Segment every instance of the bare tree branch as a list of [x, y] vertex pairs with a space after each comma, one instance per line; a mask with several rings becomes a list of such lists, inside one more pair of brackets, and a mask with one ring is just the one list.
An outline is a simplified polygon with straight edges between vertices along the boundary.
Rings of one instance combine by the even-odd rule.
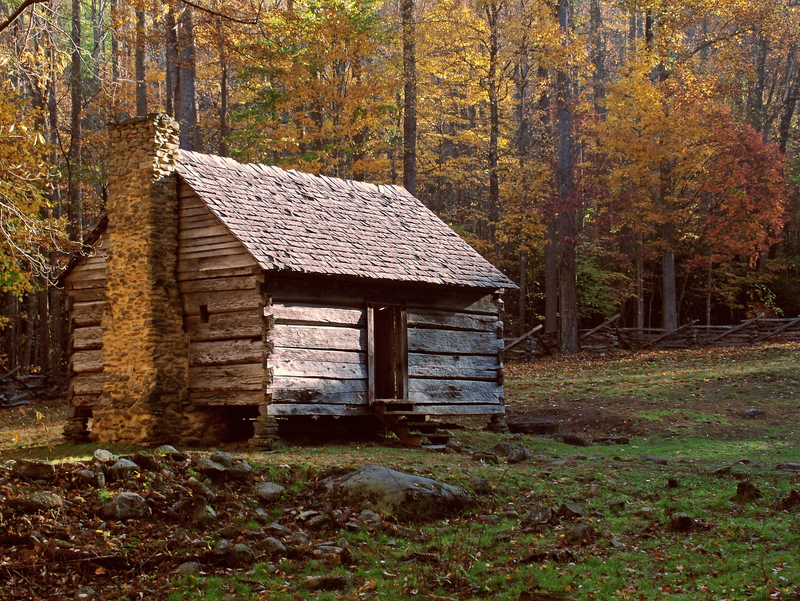
[[1, 32], [11, 25], [21, 14], [24, 10], [33, 5], [39, 3], [44, 3], [49, 0], [24, 0], [10, 16], [4, 21], [0, 25], [0, 32]]
[[[207, 7], [205, 7], [190, 0], [181, 0], [184, 4], [206, 13], [235, 23], [249, 25], [257, 25], [259, 21], [258, 17], [245, 19], [222, 13]], [[45, 1], [43, 0], [35, 0], [38, 1]]]

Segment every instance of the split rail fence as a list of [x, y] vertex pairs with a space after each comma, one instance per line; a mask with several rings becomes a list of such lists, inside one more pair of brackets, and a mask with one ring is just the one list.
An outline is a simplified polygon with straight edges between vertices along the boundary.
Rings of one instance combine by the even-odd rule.
[[[674, 330], [654, 328], [626, 328], [619, 325], [620, 315], [615, 315], [597, 327], [580, 331], [580, 342], [582, 350], [599, 350], [609, 348], [640, 349], [653, 348], [690, 348], [708, 346], [756, 345], [768, 341], [800, 341], [800, 316], [793, 318], [767, 318], [762, 315], [742, 322], [736, 325], [700, 325], [694, 320]], [[507, 340], [504, 348], [507, 358], [521, 358], [542, 352], [549, 353], [552, 349], [542, 334], [541, 324], [521, 337]]]

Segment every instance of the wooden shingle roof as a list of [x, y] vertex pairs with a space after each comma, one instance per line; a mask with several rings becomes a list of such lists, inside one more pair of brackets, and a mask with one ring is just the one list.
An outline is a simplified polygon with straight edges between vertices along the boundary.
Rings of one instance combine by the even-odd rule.
[[514, 283], [487, 261], [418, 200], [401, 187], [369, 184], [306, 174], [258, 164], [242, 164], [232, 159], [180, 150], [177, 172], [231, 232], [248, 250], [263, 269], [330, 275], [352, 276], [384, 280], [489, 288], [515, 288]]

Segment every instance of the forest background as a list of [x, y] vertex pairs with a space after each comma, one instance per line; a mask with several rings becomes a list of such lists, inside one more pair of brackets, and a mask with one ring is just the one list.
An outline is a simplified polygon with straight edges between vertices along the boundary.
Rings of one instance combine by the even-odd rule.
[[627, 327], [674, 329], [691, 318], [704, 323], [732, 323], [746, 317], [800, 315], [798, 211], [799, 139], [795, 109], [800, 92], [800, 2], [794, 0], [238, 0], [27, 0], [0, 4], [0, 328], [4, 366], [56, 372], [62, 370], [67, 333], [62, 295], [52, 283], [70, 255], [87, 251], [82, 244], [103, 215], [107, 176], [107, 122], [164, 110], [180, 121], [183, 148], [356, 180], [404, 185], [522, 288], [505, 295], [507, 331], [520, 332], [541, 321], [566, 353], [578, 350], [578, 331], [618, 311]]

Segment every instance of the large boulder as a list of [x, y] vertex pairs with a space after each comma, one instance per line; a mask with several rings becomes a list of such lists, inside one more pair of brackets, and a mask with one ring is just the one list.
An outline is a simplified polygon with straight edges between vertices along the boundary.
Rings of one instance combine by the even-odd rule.
[[377, 512], [408, 519], [419, 520], [435, 519], [458, 513], [468, 506], [472, 500], [471, 496], [462, 489], [427, 478], [411, 475], [376, 465], [370, 465], [344, 476], [328, 478], [323, 483], [331, 497], [338, 499], [345, 504], [364, 505]]

